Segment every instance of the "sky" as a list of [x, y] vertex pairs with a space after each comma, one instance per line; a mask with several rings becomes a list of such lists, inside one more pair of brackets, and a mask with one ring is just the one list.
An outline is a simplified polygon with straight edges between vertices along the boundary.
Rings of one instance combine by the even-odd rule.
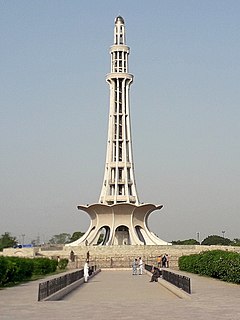
[[109, 103], [109, 88], [105, 80], [106, 74], [110, 72], [110, 60], [109, 49], [113, 42], [114, 18], [120, 14], [124, 19], [126, 26], [127, 44], [130, 48], [129, 70], [134, 76], [130, 94], [131, 122], [136, 182], [140, 201], [145, 203], [164, 204], [163, 209], [152, 213], [149, 219], [149, 228], [162, 239], [167, 241], [195, 238], [200, 232], [200, 240], [214, 234], [232, 239], [240, 237], [240, 149], [239, 145], [240, 127], [239, 123], [240, 115], [240, 44], [239, 40], [240, 20], [240, 2], [232, 0], [157, 0], [129, 1], [33, 0], [0, 0], [0, 201], [0, 233], [9, 232], [26, 243], [38, 237], [44, 243], [56, 234], [87, 230], [90, 223], [89, 215], [76, 209], [76, 205], [98, 203], [103, 178], [106, 150]]

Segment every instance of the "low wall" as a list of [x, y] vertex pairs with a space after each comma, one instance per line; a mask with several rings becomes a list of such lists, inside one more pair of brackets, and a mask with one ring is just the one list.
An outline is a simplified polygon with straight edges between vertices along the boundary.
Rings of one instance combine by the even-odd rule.
[[221, 250], [232, 251], [240, 253], [240, 247], [224, 246], [213, 246], [191, 245], [148, 246], [134, 246], [127, 245], [123, 246], [85, 246], [69, 247], [65, 246], [60, 250], [51, 250], [51, 248], [32, 248], [14, 249], [12, 248], [4, 249], [3, 255], [8, 256], [40, 257], [58, 258], [69, 258], [71, 250], [73, 250], [75, 257], [75, 261], [70, 263], [69, 264], [69, 268], [82, 268], [87, 258], [87, 252], [89, 252], [90, 258], [90, 262], [101, 268], [110, 268], [131, 267], [133, 259], [141, 256], [144, 262], [152, 265], [156, 265], [158, 256], [164, 254], [168, 254], [170, 261], [170, 267], [174, 269], [178, 269], [178, 258], [183, 255], [188, 255], [204, 251], [220, 249]]

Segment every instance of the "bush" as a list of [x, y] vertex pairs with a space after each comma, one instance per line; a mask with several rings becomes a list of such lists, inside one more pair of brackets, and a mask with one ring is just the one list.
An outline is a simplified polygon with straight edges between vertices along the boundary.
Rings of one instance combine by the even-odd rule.
[[46, 274], [55, 272], [57, 267], [58, 262], [55, 260], [51, 260], [47, 258], [35, 258], [34, 260], [33, 258], [34, 265], [34, 269], [33, 274], [36, 275], [46, 275]]
[[28, 280], [34, 275], [44, 275], [55, 272], [58, 264], [56, 260], [51, 260], [47, 258], [35, 258], [35, 259], [15, 257], [4, 257], [0, 256], [0, 286], [3, 286], [8, 283], [16, 283]]
[[8, 266], [6, 258], [1, 256], [0, 259], [0, 286], [1, 286], [6, 282], [7, 276], [7, 268]]
[[68, 264], [68, 259], [64, 258], [65, 259], [60, 259], [58, 263], [58, 268], [61, 270], [67, 269], [66, 268]]
[[215, 250], [211, 251], [203, 252], [199, 254], [195, 254], [187, 256], [183, 256], [179, 258], [179, 269], [185, 271], [211, 277], [226, 281], [240, 284], [240, 254], [234, 252], [230, 252], [219, 250]]
[[9, 257], [8, 260], [8, 274], [7, 272], [8, 277], [8, 281], [14, 283], [29, 279], [32, 276], [33, 272], [33, 263], [32, 259], [26, 258], [13, 257]]
[[15, 257], [1, 257], [0, 260], [0, 285], [3, 285], [7, 283], [15, 283], [26, 280], [30, 278], [31, 278], [33, 271], [33, 263], [32, 259], [23, 258]]

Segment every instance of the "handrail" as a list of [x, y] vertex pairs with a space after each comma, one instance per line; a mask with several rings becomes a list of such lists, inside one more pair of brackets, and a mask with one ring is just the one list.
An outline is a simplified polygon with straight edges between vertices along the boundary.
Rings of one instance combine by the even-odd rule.
[[191, 289], [190, 278], [182, 275], [176, 274], [172, 272], [168, 271], [164, 269], [162, 271], [162, 278], [167, 281], [188, 293], [191, 294]]
[[[68, 273], [62, 276], [54, 278], [50, 280], [40, 283], [39, 284], [38, 297], [38, 301], [40, 301], [46, 298], [64, 288], [76, 281], [82, 278], [83, 278], [84, 274], [83, 268], [79, 270], [71, 273]], [[96, 266], [92, 266], [90, 267], [89, 268], [89, 276], [96, 270]]]
[[[162, 279], [169, 282], [174, 285], [188, 293], [191, 294], [191, 287], [190, 278], [182, 275], [171, 272], [163, 268], [158, 270], [160, 270], [160, 275], [162, 275]], [[156, 267], [149, 265], [145, 264], [145, 268], [146, 270], [151, 272], [152, 270], [152, 268], [156, 268]]]

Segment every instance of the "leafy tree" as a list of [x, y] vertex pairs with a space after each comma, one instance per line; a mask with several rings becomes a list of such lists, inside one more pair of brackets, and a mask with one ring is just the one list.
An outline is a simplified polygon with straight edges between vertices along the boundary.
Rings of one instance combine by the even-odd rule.
[[211, 235], [209, 236], [203, 240], [201, 244], [204, 245], [231, 245], [232, 243], [232, 241], [230, 239], [226, 238], [216, 235]]
[[10, 233], [9, 232], [5, 232], [2, 236], [1, 234], [0, 241], [0, 251], [1, 251], [5, 248], [7, 248], [15, 246], [17, 243], [16, 237], [12, 237]]
[[182, 240], [172, 241], [172, 244], [175, 245], [199, 245], [199, 242], [197, 240], [193, 239], [188, 239], [186, 240]]
[[233, 242], [232, 243], [233, 246], [240, 246], [240, 239], [238, 238], [234, 238]]
[[72, 242], [77, 240], [84, 235], [84, 233], [80, 231], [75, 231], [77, 232], [74, 232], [69, 240], [69, 242]]
[[71, 237], [71, 235], [67, 233], [60, 233], [62, 234], [54, 235], [49, 241], [49, 243], [52, 244], [64, 244], [68, 243]]

